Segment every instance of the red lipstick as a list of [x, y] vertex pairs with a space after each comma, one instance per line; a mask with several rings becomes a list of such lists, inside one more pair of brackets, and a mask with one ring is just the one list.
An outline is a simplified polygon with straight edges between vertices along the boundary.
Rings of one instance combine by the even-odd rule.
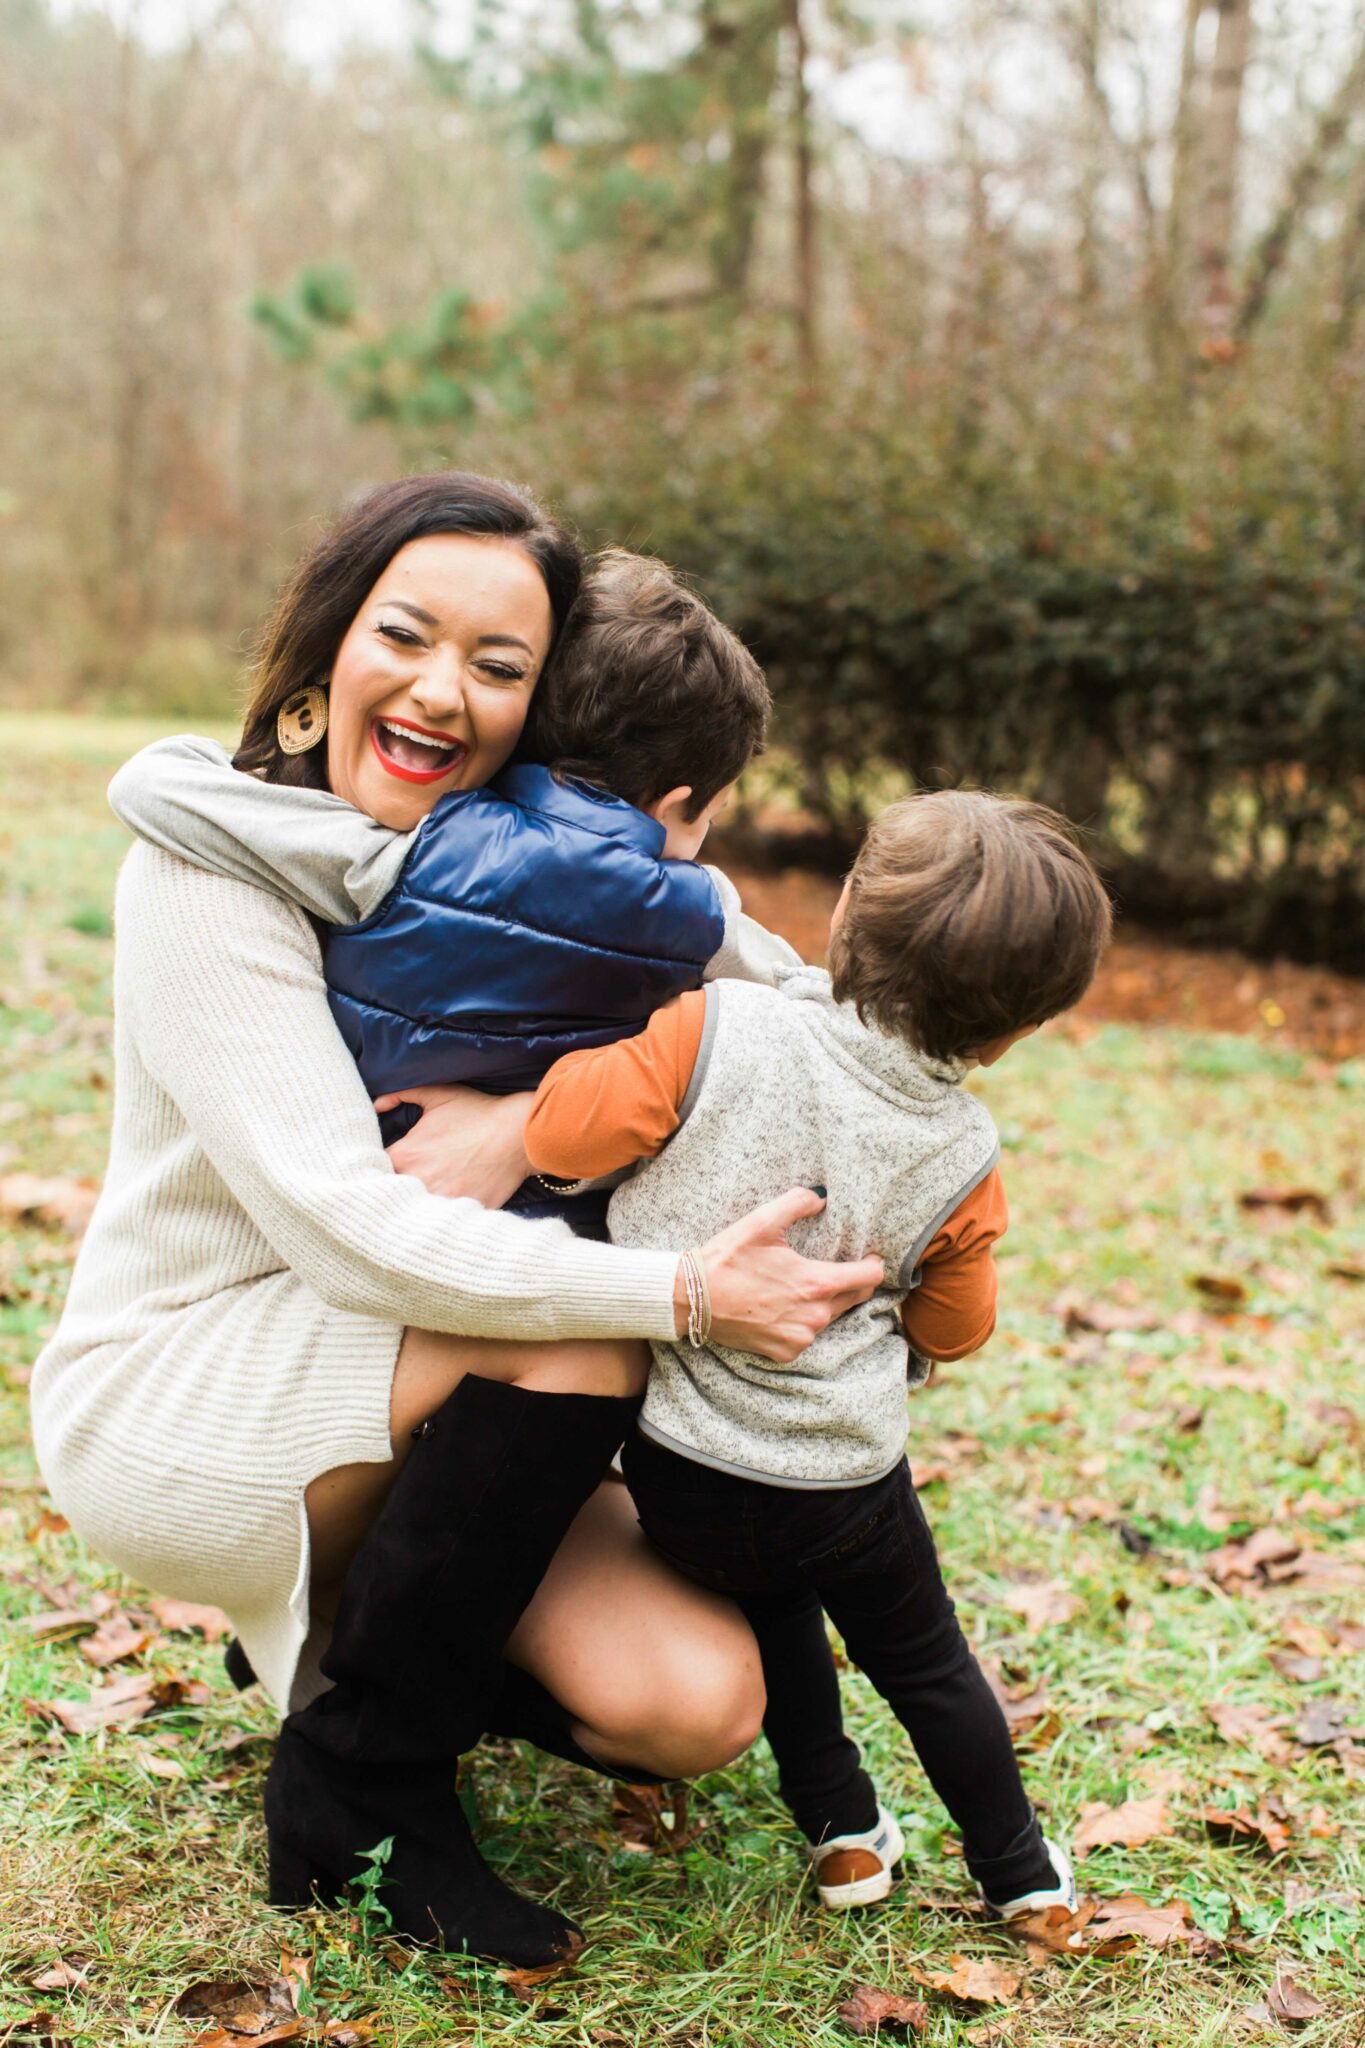
[[450, 734], [419, 726], [411, 720], [392, 720], [392, 724], [405, 726], [417, 735], [435, 740], [455, 750], [444, 765], [426, 770], [419, 770], [400, 764], [385, 752], [379, 738], [379, 719], [371, 720], [370, 737], [372, 748], [380, 764], [388, 774], [411, 784], [428, 785], [447, 778], [458, 771], [470, 751], [464, 743], [452, 740]]

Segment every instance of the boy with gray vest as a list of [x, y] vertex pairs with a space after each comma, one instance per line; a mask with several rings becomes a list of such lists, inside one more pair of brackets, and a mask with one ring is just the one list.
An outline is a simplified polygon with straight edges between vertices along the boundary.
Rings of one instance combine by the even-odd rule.
[[817, 1258], [883, 1257], [888, 1284], [783, 1367], [709, 1343], [704, 1267], [690, 1261], [688, 1340], [655, 1345], [646, 1402], [624, 1466], [646, 1534], [689, 1578], [738, 1600], [759, 1641], [769, 1702], [765, 1724], [785, 1798], [808, 1841], [822, 1902], [840, 1909], [885, 1897], [904, 1844], [843, 1729], [824, 1615], [910, 1734], [926, 1773], [963, 1834], [966, 1860], [989, 1906], [1005, 1918], [1075, 1899], [1066, 1854], [1042, 1835], [1020, 1779], [1005, 1721], [956, 1620], [906, 1462], [906, 1380], [920, 1385], [932, 1358], [962, 1358], [988, 1340], [996, 1313], [992, 1246], [1007, 1224], [994, 1128], [984, 1106], [959, 1083], [1085, 993], [1111, 927], [1101, 881], [1060, 818], [1038, 806], [971, 792], [936, 792], [895, 805], [874, 822], [831, 919], [831, 975], [804, 967], [780, 973], [775, 986], [719, 980], [660, 1009], [640, 1037], [562, 1059], [541, 1083], [527, 1126], [527, 1157], [540, 1175], [573, 1178], [649, 1161], [611, 1198], [612, 1240], [643, 1247], [702, 1243], [779, 1190], [801, 1181], [828, 1195], [825, 1211], [790, 1233], [800, 1251]]

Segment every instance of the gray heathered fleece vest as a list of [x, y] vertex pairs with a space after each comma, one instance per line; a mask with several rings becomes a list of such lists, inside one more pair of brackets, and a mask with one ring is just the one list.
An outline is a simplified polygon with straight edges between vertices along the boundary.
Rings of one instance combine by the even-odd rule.
[[808, 1256], [830, 1259], [880, 1254], [889, 1280], [870, 1302], [840, 1318], [788, 1367], [716, 1345], [657, 1344], [640, 1427], [660, 1444], [702, 1463], [782, 1486], [825, 1489], [873, 1481], [897, 1464], [906, 1441], [907, 1346], [897, 1312], [934, 1234], [999, 1158], [995, 1130], [983, 1105], [959, 1087], [962, 1064], [934, 1062], [860, 1023], [851, 1005], [835, 1003], [826, 973], [805, 967], [783, 973], [774, 988], [733, 981], [710, 984], [702, 1042], [677, 1133], [612, 1199], [608, 1218], [614, 1242], [654, 1248], [695, 1245], [792, 1185], [823, 1185], [829, 1191], [826, 1212], [793, 1228], [789, 1242]]

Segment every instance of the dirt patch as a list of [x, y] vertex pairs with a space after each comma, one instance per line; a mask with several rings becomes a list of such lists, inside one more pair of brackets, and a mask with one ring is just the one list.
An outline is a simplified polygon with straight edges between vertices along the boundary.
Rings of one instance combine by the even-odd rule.
[[[1365, 983], [1324, 969], [1285, 962], [1253, 960], [1233, 951], [1192, 949], [1129, 929], [1118, 934], [1080, 1011], [1090, 1019], [1164, 1024], [1206, 1032], [1232, 1032], [1311, 1051], [1332, 1061], [1365, 1053]], [[762, 873], [728, 860], [724, 866], [742, 893], [746, 911], [788, 939], [808, 960], [823, 961], [830, 913], [839, 891], [839, 881], [797, 868]]]

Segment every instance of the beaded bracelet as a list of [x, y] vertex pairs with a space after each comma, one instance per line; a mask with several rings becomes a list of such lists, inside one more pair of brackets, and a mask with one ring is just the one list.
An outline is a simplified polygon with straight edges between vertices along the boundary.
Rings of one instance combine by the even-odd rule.
[[704, 1258], [700, 1251], [687, 1250], [681, 1254], [681, 1268], [688, 1304], [687, 1342], [695, 1348], [703, 1347], [711, 1336], [712, 1310]]

